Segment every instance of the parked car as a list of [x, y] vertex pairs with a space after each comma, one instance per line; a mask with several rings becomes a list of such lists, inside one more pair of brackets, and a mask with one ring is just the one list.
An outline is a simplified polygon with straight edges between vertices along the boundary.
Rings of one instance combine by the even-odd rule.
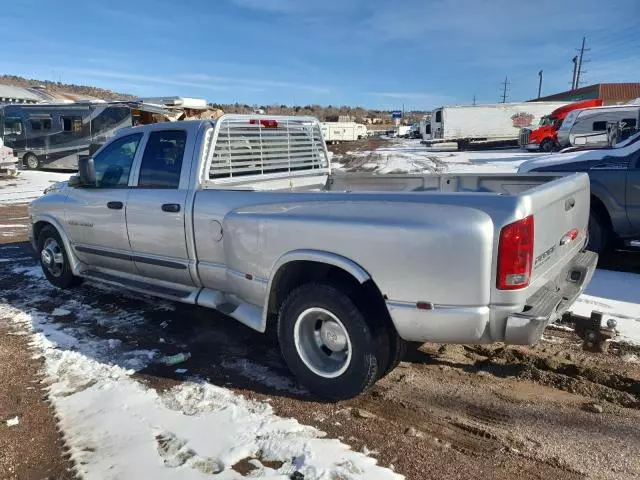
[[607, 127], [612, 123], [621, 123], [623, 137], [628, 137], [638, 130], [640, 123], [640, 105], [632, 105], [628, 104], [575, 110], [568, 114], [558, 132], [558, 141], [561, 147], [578, 146], [606, 146], [608, 142]]
[[592, 148], [579, 147], [560, 153], [546, 156], [523, 163], [518, 170], [520, 173], [543, 172], [587, 172], [590, 178], [591, 190], [589, 233], [589, 249], [600, 253], [611, 245], [622, 243], [632, 247], [640, 247], [640, 132], [624, 142], [611, 146]]
[[558, 108], [548, 115], [541, 118], [538, 127], [534, 129], [530, 128], [524, 128], [520, 131], [519, 144], [522, 148], [533, 151], [550, 152], [560, 148], [558, 140], [557, 133], [564, 120], [571, 111], [602, 106], [603, 101], [600, 99], [592, 99], [573, 103]]
[[80, 173], [64, 185], [56, 185], [30, 205], [31, 235], [47, 279], [58, 288], [69, 288], [86, 278], [138, 292], [216, 309], [261, 333], [273, 324], [285, 361], [300, 383], [319, 396], [337, 400], [357, 395], [394, 368], [401, 359], [406, 341], [456, 343], [536, 344], [546, 326], [566, 310], [590, 281], [598, 256], [584, 250], [589, 211], [589, 183], [587, 175], [418, 175], [332, 174], [319, 123], [314, 118], [225, 115], [216, 121], [188, 121], [124, 129], [90, 158], [80, 159]]

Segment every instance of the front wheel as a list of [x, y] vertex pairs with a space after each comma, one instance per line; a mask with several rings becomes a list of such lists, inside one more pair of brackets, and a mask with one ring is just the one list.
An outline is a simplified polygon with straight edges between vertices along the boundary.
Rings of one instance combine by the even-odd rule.
[[380, 364], [377, 332], [369, 325], [351, 297], [331, 285], [312, 283], [296, 288], [285, 300], [280, 310], [278, 322], [278, 338], [282, 354], [288, 366], [301, 384], [320, 397], [330, 400], [339, 400], [355, 397], [372, 385], [378, 377], [378, 369]]
[[43, 228], [38, 237], [38, 247], [43, 272], [50, 283], [59, 288], [66, 289], [77, 285], [81, 282], [81, 278], [75, 276], [72, 271], [68, 256], [61, 238], [57, 230], [51, 226], [47, 226]]
[[23, 164], [27, 169], [32, 170], [37, 170], [40, 166], [40, 162], [38, 158], [35, 154], [31, 153], [29, 153], [24, 156], [23, 160]]
[[543, 140], [539, 148], [541, 152], [545, 152], [548, 153], [553, 152], [554, 148], [554, 143], [552, 139], [546, 138], [548, 139]]

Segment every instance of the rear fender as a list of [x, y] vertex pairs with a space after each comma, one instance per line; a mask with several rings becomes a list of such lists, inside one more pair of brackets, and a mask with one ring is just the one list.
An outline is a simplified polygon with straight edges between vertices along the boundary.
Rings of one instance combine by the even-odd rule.
[[349, 259], [340, 255], [328, 252], [315, 250], [302, 249], [289, 252], [281, 256], [272, 267], [268, 282], [262, 316], [261, 328], [260, 331], [265, 331], [266, 327], [271, 297], [273, 293], [274, 282], [277, 280], [279, 270], [289, 263], [297, 261], [307, 261], [327, 264], [337, 267], [352, 275], [361, 285], [372, 278], [361, 266]]

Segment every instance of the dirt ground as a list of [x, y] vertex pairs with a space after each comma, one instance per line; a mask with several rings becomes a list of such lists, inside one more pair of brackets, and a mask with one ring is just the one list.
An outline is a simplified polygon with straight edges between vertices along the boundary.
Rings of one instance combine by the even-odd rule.
[[[640, 479], [640, 348], [612, 343], [606, 353], [588, 353], [581, 350], [581, 341], [573, 332], [548, 328], [542, 341], [536, 347], [426, 345], [412, 347], [401, 365], [368, 392], [355, 399], [336, 403], [322, 403], [296, 384], [281, 359], [273, 331], [261, 335], [220, 314], [195, 306], [177, 305], [173, 311], [152, 310], [153, 299], [131, 296], [85, 284], [76, 290], [62, 292], [54, 298], [32, 302], [28, 307], [47, 312], [73, 299], [89, 307], [109, 311], [116, 306], [144, 317], [144, 323], [114, 330], [98, 324], [88, 327], [86, 335], [121, 340], [124, 349], [154, 349], [166, 355], [188, 350], [193, 356], [180, 366], [188, 369], [191, 378], [204, 379], [252, 398], [268, 401], [280, 415], [293, 417], [347, 443], [354, 449], [372, 454], [381, 463], [411, 479], [476, 478], [563, 479]], [[0, 424], [0, 452], [5, 451], [4, 445], [12, 445], [16, 452], [26, 452], [29, 439], [36, 438], [48, 445], [35, 458], [34, 471], [47, 473], [54, 478], [66, 469], [57, 443], [58, 437], [52, 434], [53, 416], [45, 403], [34, 392], [33, 408], [20, 410], [23, 435], [15, 440], [10, 429]], [[17, 265], [33, 266], [37, 262], [26, 241], [26, 232], [16, 232], [15, 237], [3, 237], [4, 245], [0, 245], [0, 258], [12, 260], [0, 264], [0, 290], [8, 303], [22, 309], [30, 288], [29, 279], [11, 271]], [[4, 394], [12, 395], [37, 377], [37, 365], [19, 370], [27, 376], [16, 383], [4, 373], [6, 359], [26, 350], [23, 337], [9, 336], [4, 329], [0, 334], [0, 380]], [[185, 380], [171, 368], [154, 363], [134, 375], [136, 379], [150, 387], [163, 390]], [[0, 224], [15, 224], [27, 214], [24, 206], [0, 211]], [[622, 268], [636, 269], [640, 263], [627, 257]], [[73, 314], [55, 319], [73, 325]], [[6, 478], [6, 464], [0, 459], [0, 478]], [[42, 411], [41, 416], [29, 421], [30, 412]], [[1, 414], [12, 415], [19, 408], [14, 406]], [[6, 370], [14, 373], [23, 360]], [[37, 418], [51, 427], [44, 428]]]
[[[64, 458], [63, 439], [58, 431], [53, 411], [46, 400], [46, 394], [40, 381], [42, 366], [41, 360], [33, 358], [34, 352], [29, 348], [28, 337], [13, 330], [6, 319], [0, 317], [0, 479], [68, 479], [75, 478], [71, 463]], [[17, 418], [18, 424], [10, 426], [6, 422]]]

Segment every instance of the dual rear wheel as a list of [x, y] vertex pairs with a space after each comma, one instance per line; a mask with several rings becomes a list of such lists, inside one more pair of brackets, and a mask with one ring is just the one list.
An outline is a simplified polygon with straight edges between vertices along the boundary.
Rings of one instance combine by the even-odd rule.
[[354, 294], [350, 294], [330, 284], [318, 283], [308, 283], [292, 291], [281, 306], [278, 322], [278, 338], [282, 354], [288, 366], [299, 382], [316, 395], [331, 400], [340, 400], [356, 396], [370, 387], [380, 378], [397, 366], [407, 345], [397, 334], [394, 328], [383, 319], [375, 318]]

